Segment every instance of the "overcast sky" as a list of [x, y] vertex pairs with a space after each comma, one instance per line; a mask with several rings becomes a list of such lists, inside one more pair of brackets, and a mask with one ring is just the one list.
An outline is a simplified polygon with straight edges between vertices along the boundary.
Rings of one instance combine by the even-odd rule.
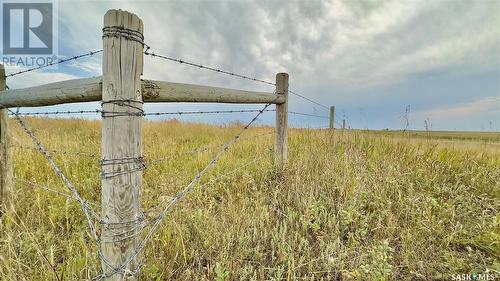
[[[103, 16], [108, 9], [119, 8], [135, 13], [144, 20], [145, 40], [155, 53], [168, 55], [266, 80], [273, 81], [276, 72], [289, 72], [291, 89], [326, 106], [336, 105], [338, 119], [345, 118], [350, 126], [357, 128], [404, 128], [406, 122], [402, 117], [406, 106], [410, 106], [410, 129], [424, 129], [424, 120], [429, 119], [434, 130], [500, 130], [500, 0], [452, 1], [284, 1], [59, 1], [59, 55], [68, 56], [102, 48], [102, 28]], [[153, 58], [145, 57], [144, 78], [253, 90], [274, 91], [272, 87]], [[98, 55], [53, 70], [39, 71], [9, 79], [10, 86], [17, 88], [74, 78], [100, 75], [102, 56]], [[185, 110], [215, 108], [260, 108], [256, 106], [178, 104], [148, 106], [148, 110]], [[328, 116], [328, 111], [295, 96], [290, 96], [290, 110]], [[316, 127], [328, 126], [328, 119], [291, 116], [290, 123], [295, 126]], [[189, 118], [217, 123], [251, 119], [250, 114]], [[260, 122], [272, 124], [275, 116], [267, 112]], [[96, 108], [98, 104], [74, 105], [66, 108]]]

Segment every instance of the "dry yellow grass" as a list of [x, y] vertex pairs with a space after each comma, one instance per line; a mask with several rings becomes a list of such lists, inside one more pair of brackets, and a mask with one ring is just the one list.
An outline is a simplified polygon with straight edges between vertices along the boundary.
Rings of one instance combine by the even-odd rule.
[[[141, 280], [434, 280], [451, 279], [450, 274], [490, 271], [497, 274], [500, 270], [500, 166], [498, 143], [493, 139], [487, 144], [469, 142], [462, 146], [455, 139], [453, 148], [438, 139], [413, 138], [400, 134], [395, 135], [297, 129], [290, 131], [289, 163], [283, 172], [276, 171], [272, 164], [273, 134], [258, 137], [272, 128], [258, 127], [247, 131], [244, 138], [229, 151], [203, 181], [206, 185], [194, 192], [173, 208], [145, 252]], [[64, 193], [66, 189], [38, 152], [17, 147], [14, 151], [16, 181], [11, 212], [2, 219], [0, 250], [0, 280], [74, 280], [91, 278], [98, 273], [98, 263], [82, 212], [75, 202], [47, 190], [33, 187], [21, 180], [28, 180]], [[216, 126], [171, 122], [149, 122], [145, 123], [144, 154], [149, 161], [170, 155], [174, 157], [153, 166], [144, 172], [143, 207], [147, 209], [180, 190], [214, 155], [216, 148], [194, 155], [181, 154], [194, 148], [221, 145], [242, 128], [238, 125]], [[99, 121], [31, 119], [27, 122], [49, 149], [100, 153], [100, 125]], [[99, 158], [54, 154], [56, 161], [75, 184], [83, 196], [91, 202], [100, 202]], [[33, 146], [17, 125], [13, 125], [15, 144]]]

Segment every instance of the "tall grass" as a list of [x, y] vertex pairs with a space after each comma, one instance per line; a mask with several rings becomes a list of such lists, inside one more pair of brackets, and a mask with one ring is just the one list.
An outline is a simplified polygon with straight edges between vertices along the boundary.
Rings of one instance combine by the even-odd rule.
[[[295, 129], [290, 131], [289, 162], [283, 171], [274, 170], [272, 162], [273, 135], [243, 139], [230, 150], [204, 180], [204, 184], [173, 208], [145, 252], [141, 280], [451, 280], [450, 274], [477, 272], [499, 273], [500, 269], [500, 162], [498, 150], [483, 150], [480, 144], [450, 149], [436, 141], [395, 138], [386, 135]], [[76, 203], [67, 198], [20, 181], [24, 179], [64, 192], [64, 187], [38, 152], [17, 147], [14, 152], [16, 184], [12, 196], [12, 210], [2, 219], [0, 247], [0, 280], [67, 280], [90, 279], [98, 273], [98, 260], [83, 215]], [[150, 161], [170, 154], [169, 160], [155, 165], [145, 171], [142, 196], [144, 210], [182, 189], [216, 152], [217, 147], [196, 155], [181, 154], [194, 148], [222, 144], [242, 128], [236, 124], [222, 127], [167, 121], [145, 123], [144, 154]], [[31, 119], [27, 121], [50, 150], [100, 152], [100, 123], [96, 121]], [[56, 154], [55, 158], [85, 198], [92, 202], [100, 202], [99, 159]], [[21, 145], [32, 144], [13, 123], [15, 142]], [[258, 136], [273, 129], [259, 126], [246, 132], [245, 136]]]

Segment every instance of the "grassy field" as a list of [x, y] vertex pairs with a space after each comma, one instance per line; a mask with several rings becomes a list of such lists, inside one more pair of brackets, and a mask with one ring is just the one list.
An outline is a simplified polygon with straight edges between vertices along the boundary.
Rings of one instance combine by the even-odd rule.
[[470, 131], [407, 131], [368, 131], [364, 133], [379, 135], [392, 136], [405, 136], [413, 138], [441, 140], [458, 141], [486, 142], [500, 142], [500, 132], [492, 132]]
[[[376, 133], [294, 129], [290, 131], [289, 163], [282, 172], [273, 168], [272, 159], [273, 136], [271, 127], [251, 128], [203, 180], [204, 184], [173, 208], [145, 252], [141, 280], [453, 280], [451, 275], [475, 272], [498, 274], [500, 270], [500, 144], [497, 136], [485, 141], [460, 143], [455, 137], [452, 145], [441, 138], [428, 138], [398, 133]], [[54, 192], [66, 192], [65, 188], [40, 154], [30, 149], [17, 147], [14, 152], [16, 182], [12, 200], [12, 209], [2, 220], [0, 232], [0, 280], [71, 280], [90, 279], [98, 273], [98, 262], [83, 214], [75, 202]], [[169, 160], [157, 163], [145, 171], [142, 196], [143, 208], [148, 209], [182, 189], [213, 156], [218, 146], [229, 139], [242, 128], [236, 125], [220, 127], [171, 121], [145, 123], [144, 154], [148, 162], [170, 155]], [[48, 148], [63, 151], [81, 151], [98, 154], [100, 149], [100, 125], [99, 121], [31, 119], [26, 121]], [[92, 202], [100, 202], [99, 157], [55, 153], [55, 159], [85, 198]], [[32, 143], [13, 122], [14, 144], [32, 147]], [[199, 154], [184, 154], [195, 147], [213, 147]]]

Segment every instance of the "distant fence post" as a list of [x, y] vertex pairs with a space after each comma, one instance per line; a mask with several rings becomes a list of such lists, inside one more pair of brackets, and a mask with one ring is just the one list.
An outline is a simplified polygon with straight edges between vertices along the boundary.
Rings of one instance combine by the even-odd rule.
[[[9, 202], [10, 192], [12, 188], [12, 160], [10, 142], [9, 122], [8, 113], [8, 109], [0, 109], [0, 216], [7, 210]], [[0, 91], [6, 90], [6, 82], [5, 69], [3, 64], [0, 64]]]
[[276, 132], [275, 155], [275, 162], [278, 166], [282, 166], [286, 163], [287, 159], [288, 128], [288, 85], [289, 77], [288, 73], [278, 73], [276, 76], [276, 94], [285, 96], [285, 102], [281, 104], [276, 104]]
[[331, 106], [330, 109], [330, 114], [329, 118], [330, 124], [329, 122], [329, 127], [332, 131], [334, 128], [334, 120], [335, 110], [335, 106]]
[[[107, 262], [116, 268], [124, 265], [126, 260], [133, 256], [140, 239], [140, 235], [135, 235], [139, 230], [135, 222], [141, 217], [140, 202], [140, 190], [142, 179], [142, 136], [143, 108], [140, 76], [143, 69], [143, 21], [134, 14], [120, 10], [109, 10], [104, 17], [103, 42], [102, 116], [102, 154], [101, 171], [102, 193], [102, 215], [105, 223], [101, 235], [101, 247], [105, 260], [102, 266], [104, 273], [112, 273], [113, 269], [105, 263]], [[111, 276], [108, 280], [136, 280], [136, 277], [127, 276], [121, 271]], [[123, 270], [132, 271], [138, 266], [140, 257], [136, 256]]]
[[347, 120], [343, 119], [342, 127], [343, 131], [346, 127], [346, 121]]

